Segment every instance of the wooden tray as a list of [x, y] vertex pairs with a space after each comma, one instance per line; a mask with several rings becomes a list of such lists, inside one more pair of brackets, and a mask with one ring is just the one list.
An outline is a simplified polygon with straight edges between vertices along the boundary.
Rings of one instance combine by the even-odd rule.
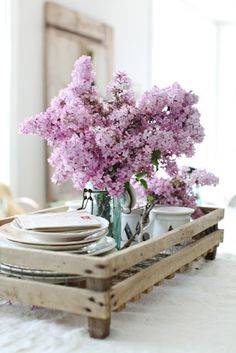
[[[48, 270], [71, 274], [81, 275], [86, 279], [80, 287], [76, 287], [54, 284], [50, 284], [0, 275], [0, 293], [3, 297], [21, 302], [38, 306], [66, 311], [87, 316], [90, 336], [98, 338], [104, 338], [109, 335], [111, 312], [122, 310], [127, 302], [139, 300], [142, 294], [150, 292], [154, 285], [159, 285], [166, 279], [172, 279], [176, 272], [182, 272], [195, 260], [202, 256], [209, 260], [213, 260], [216, 255], [216, 248], [223, 239], [223, 230], [218, 230], [218, 222], [224, 218], [224, 209], [218, 209], [202, 208], [205, 214], [198, 219], [177, 228], [156, 238], [104, 257], [91, 257], [83, 255], [70, 254], [22, 248], [14, 249], [6, 246], [0, 248], [0, 262], [42, 270]], [[191, 240], [188, 245], [180, 247], [178, 251], [168, 256], [162, 255], [164, 251], [187, 240]], [[10, 222], [12, 218], [0, 220], [0, 225]], [[52, 212], [61, 211], [63, 208], [51, 209]]]

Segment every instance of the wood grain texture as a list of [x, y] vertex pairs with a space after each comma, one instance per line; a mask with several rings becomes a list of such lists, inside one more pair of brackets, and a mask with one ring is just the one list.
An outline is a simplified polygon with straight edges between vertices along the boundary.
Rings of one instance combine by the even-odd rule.
[[[216, 209], [196, 220], [185, 224], [161, 236], [135, 246], [107, 256], [102, 258], [80, 255], [61, 253], [56, 252], [22, 248], [16, 249], [5, 247], [0, 247], [0, 261], [3, 262], [44, 270], [49, 270], [67, 273], [86, 275], [87, 277], [108, 278], [113, 276], [143, 260], [149, 258], [187, 238], [192, 237], [206, 229], [214, 225], [224, 217], [224, 210], [220, 209]], [[61, 208], [51, 209], [52, 212], [61, 210]], [[6, 219], [1, 221], [6, 221]]]
[[[110, 303], [110, 289], [111, 283], [110, 279], [106, 279], [88, 278], [87, 281], [87, 288], [92, 290], [97, 293], [106, 291], [107, 297], [106, 305], [107, 311], [107, 317], [105, 318], [98, 318], [97, 314], [92, 316], [94, 317], [89, 317], [88, 320], [89, 333], [91, 337], [96, 338], [104, 338], [108, 336], [110, 331], [110, 324], [111, 320], [110, 316], [111, 312]], [[98, 303], [101, 304], [103, 303]]]
[[113, 286], [111, 290], [111, 301], [112, 309], [114, 309], [129, 301], [130, 299], [156, 283], [162, 280], [171, 274], [177, 271], [178, 269], [191, 262], [202, 254], [207, 250], [212, 248], [221, 242], [223, 238], [223, 231], [219, 230], [212, 233], [170, 256], [141, 271], [129, 278]]
[[107, 262], [105, 258], [95, 257], [83, 255], [79, 255], [52, 251], [18, 248], [11, 248], [7, 246], [1, 246], [0, 251], [0, 262], [5, 263], [42, 270], [54, 271], [63, 273], [68, 274], [77, 274], [89, 277], [106, 278], [110, 276], [110, 270]]
[[113, 28], [108, 25], [87, 16], [79, 12], [57, 4], [49, 2], [45, 4], [45, 76], [46, 85], [45, 90], [46, 95], [45, 100], [47, 106], [53, 97], [58, 94], [59, 90], [63, 88], [69, 83], [74, 62], [82, 55], [89, 55], [92, 59], [94, 69], [96, 73], [96, 83], [98, 90], [102, 95], [106, 95], [106, 86], [112, 77], [114, 57], [113, 56], [114, 49], [113, 40]]
[[109, 266], [111, 274], [115, 275], [124, 270], [142, 261], [155, 255], [164, 250], [169, 248], [174, 245], [177, 244], [186, 239], [194, 237], [195, 235], [216, 224], [224, 217], [224, 209], [214, 209], [214, 210], [205, 215], [198, 219], [191, 222], [185, 224], [173, 230], [162, 235], [145, 242], [142, 242], [139, 244], [106, 257], [107, 261], [109, 262]]
[[75, 34], [83, 35], [86, 37], [90, 37], [98, 41], [102, 42], [106, 40], [106, 25], [86, 15], [73, 10], [55, 3], [47, 2], [45, 5], [45, 19], [46, 25], [51, 26], [65, 30]]
[[107, 292], [97, 292], [90, 290], [57, 285], [49, 284], [26, 280], [13, 278], [9, 278], [4, 276], [0, 276], [0, 291], [1, 297], [18, 301], [18, 302], [30, 304], [48, 308], [62, 310], [86, 316], [91, 316], [103, 319], [105, 319], [110, 316], [109, 295]]

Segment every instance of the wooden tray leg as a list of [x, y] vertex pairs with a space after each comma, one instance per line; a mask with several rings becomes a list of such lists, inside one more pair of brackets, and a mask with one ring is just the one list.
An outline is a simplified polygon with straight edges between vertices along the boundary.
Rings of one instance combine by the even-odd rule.
[[90, 337], [97, 338], [101, 338], [99, 339], [105, 338], [109, 335], [110, 331], [110, 322], [111, 322], [110, 318], [106, 319], [90, 318], [88, 318], [88, 325]]
[[205, 257], [206, 260], [215, 260], [217, 252], [217, 247], [215, 247], [212, 251], [208, 252], [208, 253]]
[[[88, 317], [88, 325], [90, 337], [97, 338], [101, 338], [99, 339], [105, 338], [109, 335], [110, 331], [110, 327], [111, 317], [104, 319], [92, 317]], [[88, 278], [87, 281], [87, 287], [88, 289], [92, 289], [96, 291], [106, 291], [110, 289], [111, 281], [110, 279], [102, 279]]]

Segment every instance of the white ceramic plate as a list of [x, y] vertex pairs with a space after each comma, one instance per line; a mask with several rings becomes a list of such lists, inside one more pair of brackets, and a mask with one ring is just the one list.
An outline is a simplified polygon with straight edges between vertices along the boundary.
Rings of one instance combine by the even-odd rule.
[[101, 227], [100, 228], [92, 229], [84, 231], [72, 232], [42, 232], [31, 230], [25, 230], [21, 228], [18, 224], [16, 220], [13, 220], [10, 224], [13, 229], [24, 234], [27, 234], [41, 241], [60, 242], [82, 239], [89, 236], [90, 235], [103, 231], [107, 229], [109, 225], [109, 222], [104, 218], [100, 217], [96, 217], [99, 221], [101, 225]]
[[49, 277], [64, 277], [62, 278], [69, 277], [80, 277], [81, 279], [81, 276], [77, 275], [68, 274], [51, 271], [41, 270], [39, 270], [31, 268], [18, 266], [16, 265], [1, 263], [0, 266], [0, 272], [4, 271], [10, 273], [8, 274], [13, 274], [15, 273], [19, 275], [23, 274], [26, 275], [32, 276]]
[[114, 249], [112, 249], [101, 254], [96, 255], [100, 257], [112, 254], [118, 251], [115, 247]]
[[93, 243], [97, 241], [108, 234], [108, 230], [103, 231], [98, 234], [94, 234], [88, 237], [90, 239], [81, 241], [74, 242], [70, 242], [62, 243], [63, 242], [54, 243], [40, 242], [35, 239], [30, 237], [30, 235], [24, 235], [23, 232], [21, 238], [13, 233], [11, 227], [9, 230], [6, 226], [2, 226], [0, 232], [2, 242], [4, 239], [6, 245], [6, 241], [7, 242], [13, 245], [19, 247], [17, 246], [28, 248], [32, 248], [44, 250], [62, 251], [73, 250], [77, 250], [85, 246]]
[[86, 246], [78, 251], [69, 251], [76, 254], [91, 255], [93, 256], [103, 254], [108, 252], [116, 248], [116, 243], [114, 239], [110, 237], [106, 236], [104, 237], [95, 243]]
[[1, 274], [17, 278], [22, 279], [30, 280], [34, 281], [47, 283], [54, 284], [62, 284], [66, 285], [75, 286], [79, 287], [79, 283], [83, 280], [81, 278], [77, 277], [68, 277], [70, 276], [64, 277], [41, 277], [39, 276], [37, 277], [33, 275], [32, 276], [28, 275], [14, 274], [8, 274], [10, 273], [6, 271], [2, 271]]
[[35, 270], [27, 270], [28, 272], [25, 271], [25, 269], [18, 269], [18, 271], [14, 271], [11, 266], [0, 264], [0, 273], [9, 277], [9, 276], [18, 278], [23, 279], [38, 281], [55, 284], [61, 284], [76, 285], [78, 286], [80, 282], [84, 280], [85, 278], [81, 276], [77, 275], [55, 274], [46, 275], [45, 273]]

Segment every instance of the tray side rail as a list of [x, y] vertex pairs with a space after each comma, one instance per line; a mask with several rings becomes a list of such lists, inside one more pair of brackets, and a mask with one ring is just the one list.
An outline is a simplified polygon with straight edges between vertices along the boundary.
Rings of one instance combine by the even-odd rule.
[[114, 276], [127, 269], [147, 259], [148, 259], [173, 246], [191, 238], [194, 239], [196, 236], [196, 239], [204, 237], [209, 233], [214, 232], [218, 227], [218, 222], [224, 218], [224, 209], [214, 209], [214, 210], [191, 222], [185, 224], [177, 228], [162, 235], [132, 247], [123, 250], [114, 254], [108, 255], [106, 258], [109, 264], [110, 276]]
[[177, 228], [158, 237], [113, 254], [102, 257], [94, 257], [90, 256], [56, 252], [32, 249], [15, 248], [6, 246], [1, 246], [0, 251], [0, 262], [10, 263], [14, 265], [29, 267], [40, 270], [48, 270], [70, 274], [77, 274], [85, 276], [89, 278], [110, 278], [144, 260], [152, 257], [164, 250], [169, 248], [187, 239], [195, 237], [208, 229], [217, 225], [220, 220], [224, 218], [224, 209], [216, 209], [196, 220], [185, 224]]
[[125, 304], [133, 298], [141, 294], [153, 286], [159, 284], [165, 279], [174, 277], [175, 272], [187, 265], [191, 264], [195, 260], [203, 255], [207, 254], [215, 249], [223, 239], [223, 230], [217, 230], [209, 234], [194, 242], [175, 253], [135, 273], [128, 276], [111, 287], [111, 309], [114, 310]]
[[5, 299], [38, 306], [52, 309], [61, 310], [90, 317], [95, 317], [103, 320], [110, 317], [110, 303], [109, 292], [105, 291], [95, 291], [91, 289], [81, 288], [51, 284], [36, 281], [21, 279], [0, 275], [0, 297]]

